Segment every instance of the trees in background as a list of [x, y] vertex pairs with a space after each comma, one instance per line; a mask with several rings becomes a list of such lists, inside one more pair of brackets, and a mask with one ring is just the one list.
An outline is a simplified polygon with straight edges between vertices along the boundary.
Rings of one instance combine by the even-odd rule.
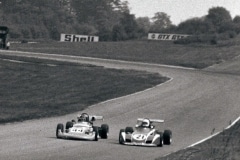
[[236, 34], [240, 33], [240, 15], [232, 19], [229, 11], [222, 7], [214, 7], [208, 10], [208, 15], [202, 17], [189, 19], [181, 23], [177, 26], [173, 25], [170, 19], [170, 16], [163, 12], [157, 12], [152, 18], [146, 17], [140, 17], [136, 18], [133, 14], [130, 14], [127, 1], [117, 0], [43, 0], [39, 1], [35, 0], [0, 0], [0, 25], [7, 25], [10, 29], [10, 37], [13, 39], [50, 39], [59, 40], [61, 33], [83, 34], [92, 35], [98, 35], [101, 41], [118, 41], [136, 39], [147, 37], [147, 32], [177, 33], [198, 35], [207, 34], [221, 34], [226, 33], [232, 37]]
[[60, 5], [59, 0], [43, 0], [39, 1], [31, 0], [1, 0], [1, 4], [0, 7], [3, 14], [1, 15], [0, 22], [1, 25], [6, 25], [11, 29], [10, 36], [13, 39], [45, 39], [49, 38], [54, 39], [59, 39], [60, 36], [59, 33], [64, 30], [67, 32], [74, 30], [73, 27], [75, 23], [75, 18], [70, 14]]
[[193, 37], [189, 37], [189, 38], [184, 40], [180, 40], [181, 43], [204, 42], [205, 42], [213, 44], [217, 44], [219, 40], [227, 40], [227, 39], [236, 37], [236, 35], [240, 33], [240, 17], [236, 16], [233, 20], [232, 18], [229, 11], [222, 7], [212, 7], [214, 8], [210, 8], [207, 15], [203, 17], [199, 18], [195, 18], [189, 19], [179, 24], [176, 30], [177, 33], [184, 33], [193, 35]]
[[137, 36], [142, 37], [143, 37], [147, 35], [150, 30], [151, 25], [150, 18], [148, 17], [140, 17], [136, 19], [136, 22], [138, 26], [138, 31], [139, 35]]
[[215, 30], [213, 24], [208, 21], [207, 20], [206, 22], [204, 17], [202, 18], [195, 18], [189, 19], [179, 24], [177, 28], [176, 27], [176, 31], [177, 33], [190, 34], [205, 34], [215, 32]]
[[213, 26], [215, 30], [215, 32], [224, 32], [224, 29], [222, 28], [226, 28], [226, 26], [230, 25], [231, 22], [232, 24], [232, 20], [229, 10], [228, 12], [225, 8], [221, 7], [214, 7], [210, 9], [209, 8], [208, 14], [205, 19], [205, 21], [212, 23]]
[[233, 20], [233, 23], [235, 30], [237, 33], [238, 35], [240, 32], [240, 16], [236, 16]]
[[207, 15], [203, 17], [199, 18], [195, 18], [189, 19], [179, 24], [177, 28], [176, 32], [181, 33], [192, 34], [196, 35], [201, 34], [220, 34], [225, 32], [229, 32], [231, 31], [236, 32], [236, 26], [231, 16], [229, 11], [222, 7], [212, 7], [214, 8], [210, 8]]
[[79, 34], [98, 35], [102, 41], [117, 40], [123, 40], [132, 39], [137, 37], [138, 29], [134, 14], [130, 14], [127, 1], [115, 0], [43, 0], [39, 1], [33, 0], [0, 0], [0, 25], [8, 25], [11, 31], [9, 36], [13, 39], [45, 39], [50, 38], [58, 41], [60, 37], [60, 33], [72, 33]]
[[166, 29], [170, 27], [172, 24], [171, 20], [170, 19], [170, 15], [169, 17], [166, 13], [162, 12], [157, 12], [152, 19], [153, 22], [150, 28], [150, 32], [161, 32], [161, 31]]

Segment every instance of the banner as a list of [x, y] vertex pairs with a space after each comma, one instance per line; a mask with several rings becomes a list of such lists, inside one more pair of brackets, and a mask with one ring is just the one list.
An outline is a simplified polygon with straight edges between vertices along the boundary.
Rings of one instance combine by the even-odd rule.
[[70, 34], [61, 34], [60, 41], [63, 42], [97, 42], [99, 41], [99, 37], [97, 36], [82, 35]]
[[165, 40], [172, 41], [188, 37], [191, 35], [176, 34], [159, 33], [158, 33], [148, 33], [148, 40]]

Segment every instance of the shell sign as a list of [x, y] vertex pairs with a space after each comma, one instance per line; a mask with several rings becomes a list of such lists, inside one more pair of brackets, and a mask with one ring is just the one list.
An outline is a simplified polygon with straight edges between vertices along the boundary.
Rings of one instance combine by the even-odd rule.
[[61, 34], [60, 41], [63, 42], [97, 42], [99, 41], [99, 37], [97, 36], [82, 35], [70, 34]]

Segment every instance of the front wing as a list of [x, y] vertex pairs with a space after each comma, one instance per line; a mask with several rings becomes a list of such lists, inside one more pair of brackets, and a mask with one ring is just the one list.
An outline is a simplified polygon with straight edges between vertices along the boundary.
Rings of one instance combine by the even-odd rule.
[[157, 147], [157, 145], [152, 143], [151, 144], [142, 142], [143, 143], [131, 142], [124, 142], [122, 143], [126, 145], [137, 146], [146, 146], [153, 147]]
[[94, 133], [90, 135], [82, 133], [83, 134], [70, 133], [62, 132], [60, 129], [58, 132], [58, 136], [61, 138], [71, 139], [75, 139], [88, 140], [95, 140], [95, 132], [92, 132]]
[[123, 132], [122, 134], [121, 132], [122, 141], [123, 139], [122, 144], [134, 146], [145, 146], [154, 147], [158, 146], [158, 143], [157, 143], [160, 138], [160, 135], [155, 135], [152, 139], [151, 143], [147, 143], [147, 140], [146, 139], [141, 141], [134, 140], [132, 137], [132, 134], [127, 134]]

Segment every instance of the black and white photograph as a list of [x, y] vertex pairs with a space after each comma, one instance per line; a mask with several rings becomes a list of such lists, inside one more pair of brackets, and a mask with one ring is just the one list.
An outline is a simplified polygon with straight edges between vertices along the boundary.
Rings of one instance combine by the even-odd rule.
[[0, 160], [240, 160], [240, 1], [236, 0], [0, 0]]

